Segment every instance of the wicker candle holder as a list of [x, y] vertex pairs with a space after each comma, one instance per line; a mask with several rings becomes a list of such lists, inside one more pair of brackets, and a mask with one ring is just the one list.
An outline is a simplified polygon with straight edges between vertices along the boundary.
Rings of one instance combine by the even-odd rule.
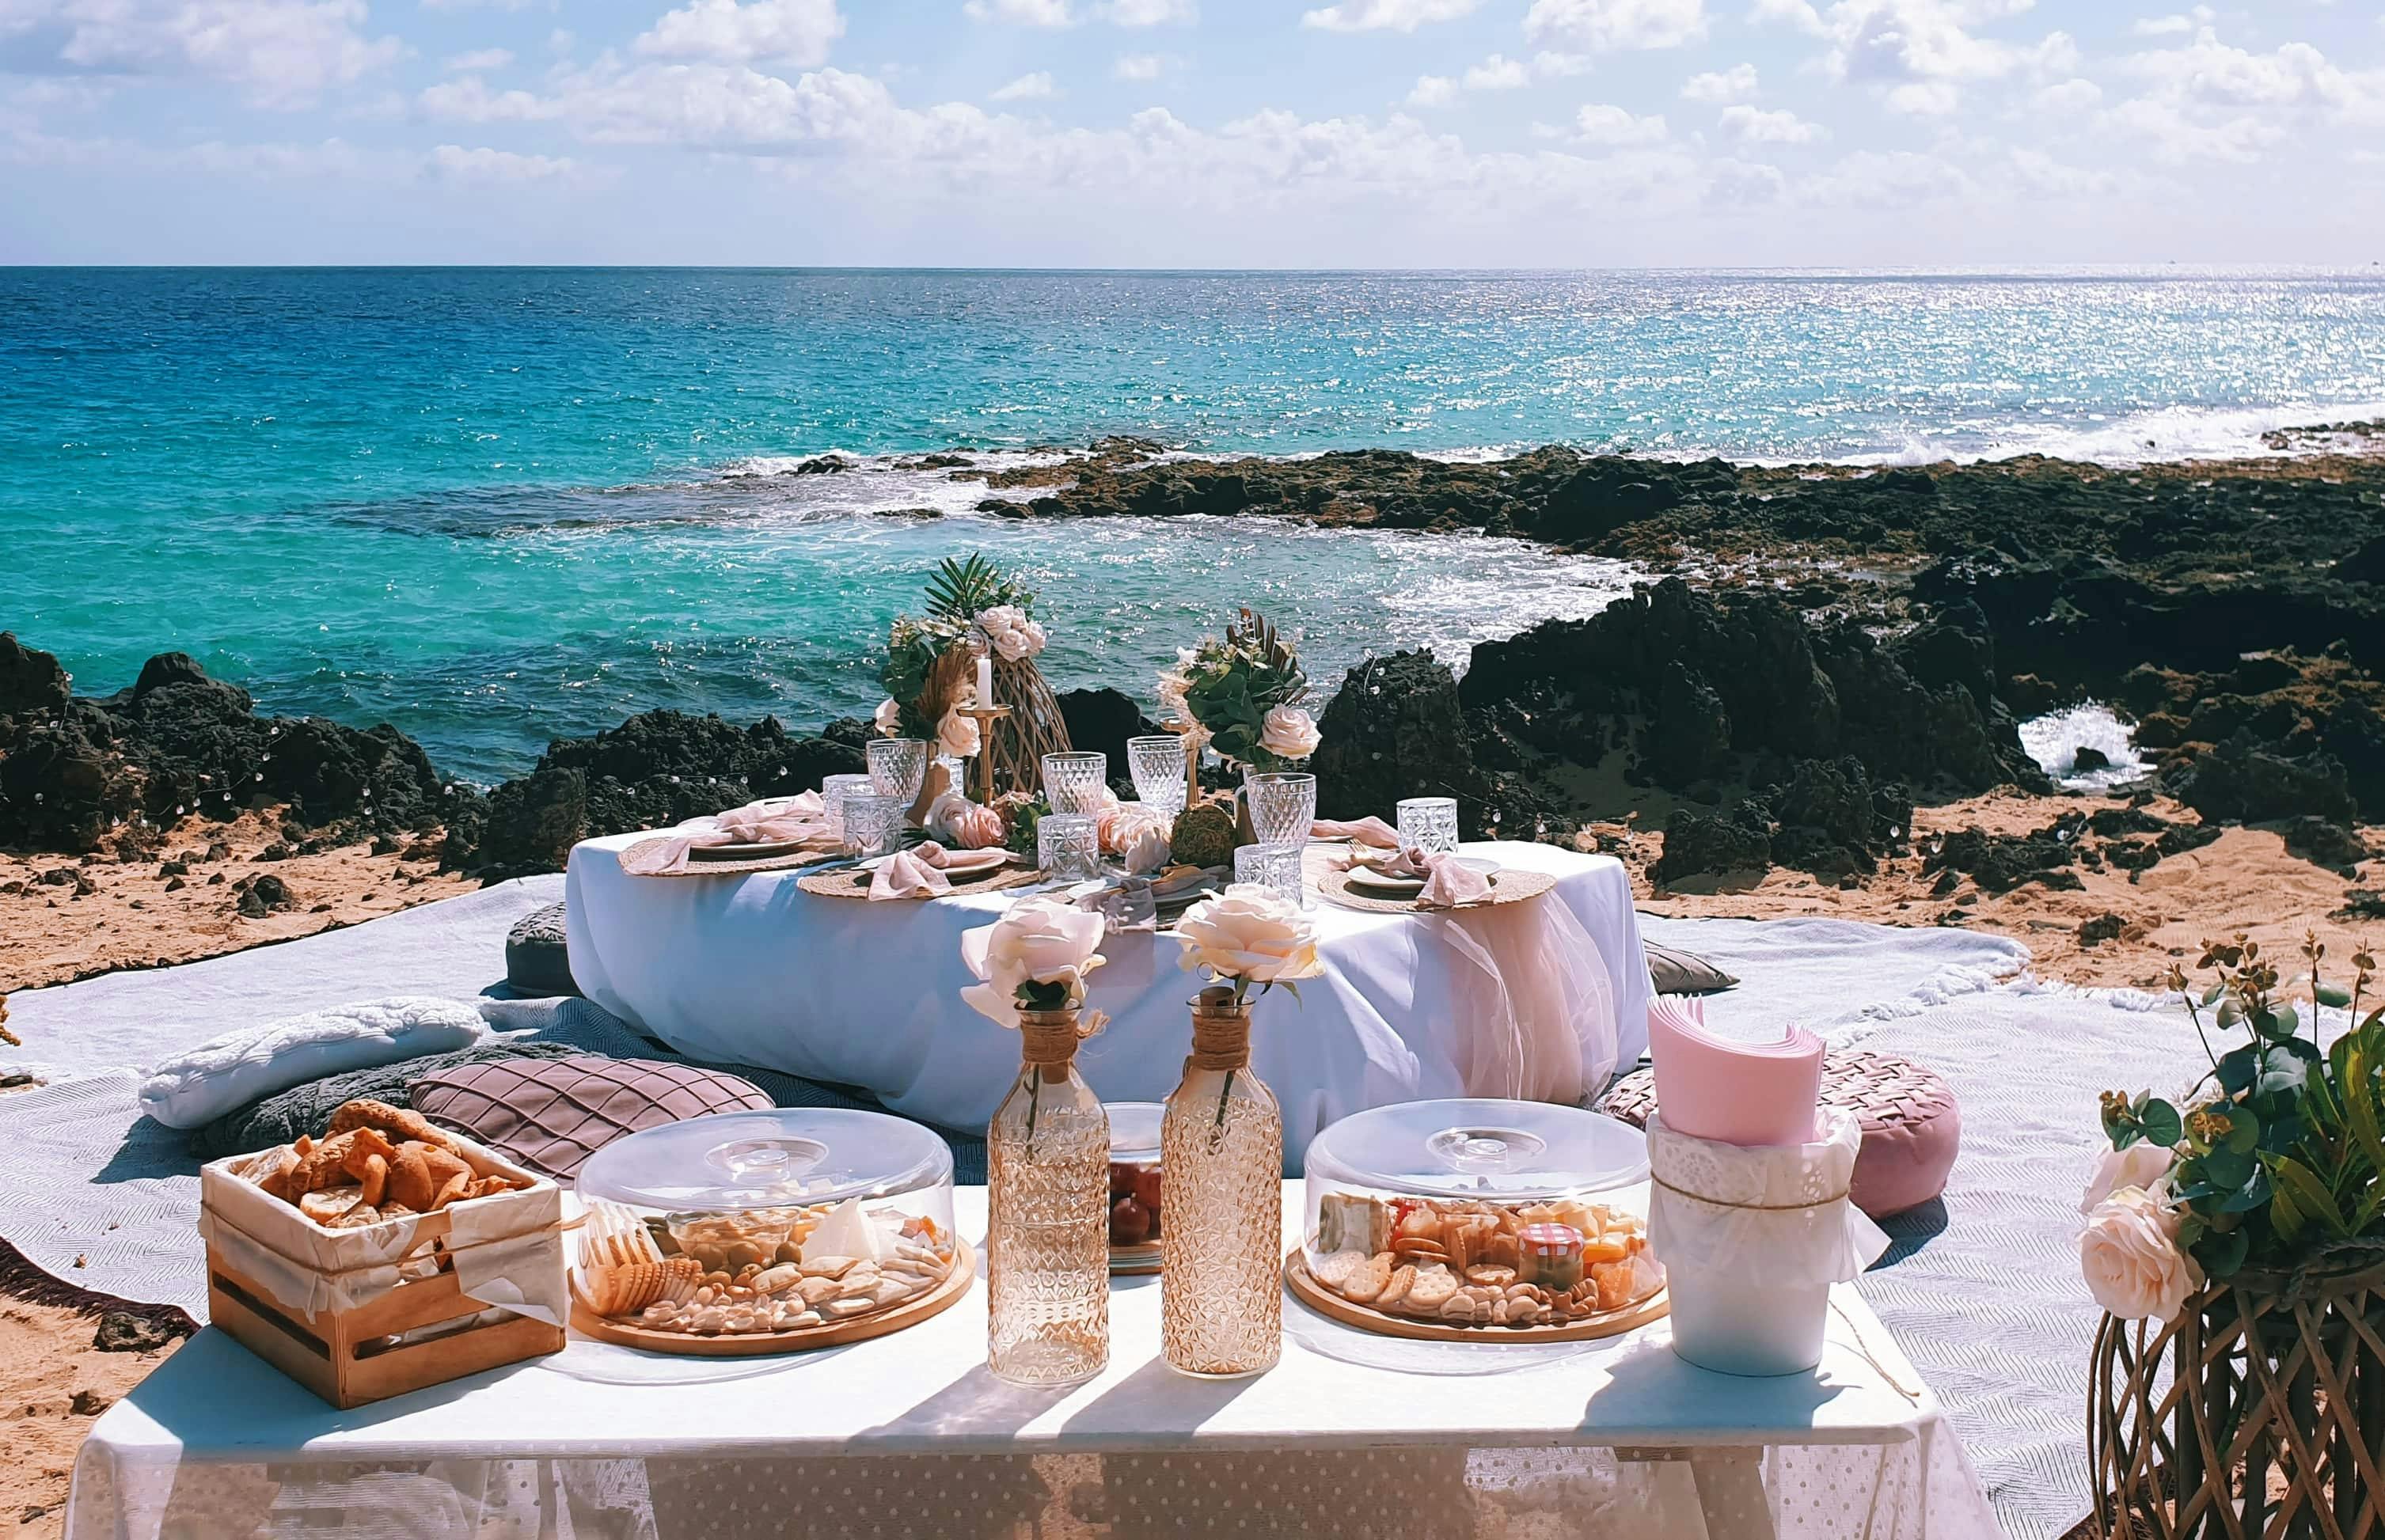
[[1040, 789], [1043, 755], [1068, 751], [1072, 746], [1055, 694], [1031, 660], [996, 659], [992, 669], [996, 708], [1003, 711], [1003, 720], [991, 726], [983, 736], [982, 755], [992, 763], [996, 791]]
[[2247, 1273], [2191, 1297], [2168, 1323], [2104, 1318], [2092, 1349], [2088, 1445], [2094, 1478], [2094, 1532], [2109, 1540], [2244, 1540], [2256, 1536], [2310, 1536], [2331, 1540], [2385, 1540], [2385, 1271], [2384, 1265], [2330, 1276], [2297, 1277]]

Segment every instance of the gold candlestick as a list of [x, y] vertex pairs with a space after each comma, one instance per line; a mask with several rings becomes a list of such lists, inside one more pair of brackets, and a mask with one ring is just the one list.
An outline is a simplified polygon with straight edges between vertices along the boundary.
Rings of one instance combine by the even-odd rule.
[[993, 723], [1012, 715], [1013, 707], [997, 704], [991, 706], [971, 706], [959, 708], [961, 714], [974, 720], [980, 728], [980, 743], [977, 757], [982, 804], [990, 807], [994, 800], [993, 744], [991, 735]]

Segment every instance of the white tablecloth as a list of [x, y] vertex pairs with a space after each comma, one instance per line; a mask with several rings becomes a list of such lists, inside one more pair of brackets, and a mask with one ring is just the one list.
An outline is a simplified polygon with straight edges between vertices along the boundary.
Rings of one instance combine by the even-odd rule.
[[[643, 835], [592, 839], [573, 849], [568, 876], [569, 960], [575, 978], [591, 1000], [696, 1059], [747, 1063], [874, 1092], [893, 1111], [955, 1129], [981, 1129], [1017, 1071], [1018, 1040], [961, 1004], [958, 991], [973, 981], [959, 961], [959, 934], [989, 923], [1019, 889], [980, 897], [875, 903], [802, 893], [792, 872], [709, 878], [631, 877], [620, 871], [618, 853]], [[1454, 960], [1428, 917], [1356, 912], [1317, 902], [1326, 976], [1303, 983], [1298, 1001], [1280, 991], [1261, 1000], [1255, 1015], [1254, 1065], [1283, 1105], [1287, 1173], [1297, 1174], [1309, 1138], [1339, 1118], [1376, 1105], [1485, 1092], [1464, 1083], [1457, 1049], [1468, 1025], [1453, 1004]], [[1190, 1041], [1188, 1000], [1195, 987], [1172, 937], [1137, 933], [1110, 938], [1091, 996], [1111, 1025], [1080, 1052], [1080, 1068], [1105, 1100], [1161, 1100], [1178, 1084]], [[1619, 862], [1538, 844], [1504, 842], [1467, 846], [1468, 852], [1558, 876], [1549, 900], [1567, 904], [1602, 953], [1617, 1008], [1621, 1066], [1629, 1068], [1645, 1046], [1645, 1008], [1652, 990], [1626, 872]]]
[[[885, 1338], [787, 1360], [659, 1360], [575, 1338], [564, 1353], [340, 1414], [210, 1327], [97, 1421], [77, 1463], [67, 1540], [147, 1540], [179, 1535], [401, 1536], [407, 1540], [554, 1540], [1051, 1534], [1595, 1536], [1631, 1540], [1995, 1540], [1997, 1530], [1974, 1476], [1921, 1379], [1852, 1287], [1838, 1287], [1825, 1360], [1812, 1375], [1746, 1381], [1692, 1368], [1671, 1354], [1662, 1323], [1505, 1372], [1404, 1373], [1375, 1360], [1405, 1346], [1332, 1323], [1287, 1300], [1284, 1356], [1276, 1370], [1250, 1380], [1211, 1383], [1174, 1374], [1158, 1356], [1158, 1279], [1118, 1279], [1112, 1293], [1110, 1365], [1093, 1382], [1069, 1391], [1008, 1388], [985, 1372], [982, 1275], [969, 1297], [934, 1319]], [[956, 1189], [962, 1233], [982, 1233], [984, 1189]], [[1481, 1370], [1516, 1348], [1429, 1346]], [[1284, 1186], [1285, 1245], [1297, 1231], [1300, 1186]]]

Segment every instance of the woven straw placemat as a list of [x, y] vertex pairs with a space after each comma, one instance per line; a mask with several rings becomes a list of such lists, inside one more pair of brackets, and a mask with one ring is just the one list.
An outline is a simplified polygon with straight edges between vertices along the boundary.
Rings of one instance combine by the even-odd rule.
[[1486, 900], [1456, 910], [1434, 908], [1420, 904], [1417, 899], [1376, 897], [1353, 889], [1348, 872], [1312, 864], [1308, 874], [1323, 898], [1340, 906], [1359, 911], [1386, 913], [1448, 913], [1530, 900], [1549, 891], [1556, 884], [1554, 875], [1505, 867], [1491, 877], [1492, 890]]
[[[856, 867], [810, 875], [799, 878], [796, 885], [802, 891], [822, 897], [868, 900], [873, 874]], [[915, 899], [972, 896], [1042, 880], [1043, 874], [1038, 869], [1005, 867], [980, 877], [952, 880], [949, 893], [914, 895]]]
[[[735, 859], [698, 855], [692, 851], [679, 866], [661, 870], [638, 870], [629, 858], [645, 840], [625, 848], [621, 853], [622, 869], [628, 875], [643, 877], [700, 877], [750, 875], [759, 873], [799, 869], [840, 858], [842, 852], [776, 849], [775, 853]], [[709, 847], [714, 851], [730, 850], [733, 847]]]

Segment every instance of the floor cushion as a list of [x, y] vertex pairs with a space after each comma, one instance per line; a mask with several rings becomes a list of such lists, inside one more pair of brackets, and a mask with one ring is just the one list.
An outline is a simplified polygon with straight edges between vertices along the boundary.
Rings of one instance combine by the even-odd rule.
[[156, 1121], [175, 1129], [192, 1129], [274, 1092], [341, 1073], [473, 1046], [486, 1034], [478, 1008], [465, 1000], [417, 996], [394, 997], [291, 1016], [220, 1036], [175, 1055], [157, 1065], [138, 1093], [142, 1108]]
[[715, 1112], [769, 1109], [775, 1103], [759, 1087], [739, 1076], [691, 1064], [581, 1054], [550, 1060], [499, 1061], [464, 1065], [416, 1081], [409, 1092], [412, 1108], [435, 1123], [455, 1129], [557, 1178], [570, 1179], [593, 1151], [628, 1133]]
[[583, 1051], [566, 1043], [494, 1041], [468, 1049], [348, 1072], [284, 1089], [220, 1116], [188, 1134], [191, 1151], [203, 1161], [293, 1142], [301, 1135], [320, 1138], [326, 1136], [332, 1112], [350, 1099], [366, 1099], [405, 1107], [413, 1082], [467, 1063], [523, 1057], [561, 1058]]
[[[1862, 1126], [1862, 1144], [1852, 1180], [1851, 1199], [1874, 1220], [1904, 1211], [1941, 1195], [1960, 1148], [1960, 1109], [1946, 1080], [1927, 1067], [1899, 1056], [1859, 1049], [1831, 1049], [1823, 1059], [1821, 1104], [1854, 1112]], [[1598, 1105], [1598, 1110], [1641, 1127], [1656, 1107], [1653, 1071], [1642, 1069], [1620, 1079]]]
[[566, 935], [566, 904], [558, 902], [530, 912], [510, 929], [506, 943], [506, 985], [515, 993], [531, 999], [581, 995], [570, 973]]
[[1646, 941], [1643, 945], [1655, 993], [1662, 995], [1699, 995], [1718, 992], [1737, 987], [1739, 980], [1696, 954]]

